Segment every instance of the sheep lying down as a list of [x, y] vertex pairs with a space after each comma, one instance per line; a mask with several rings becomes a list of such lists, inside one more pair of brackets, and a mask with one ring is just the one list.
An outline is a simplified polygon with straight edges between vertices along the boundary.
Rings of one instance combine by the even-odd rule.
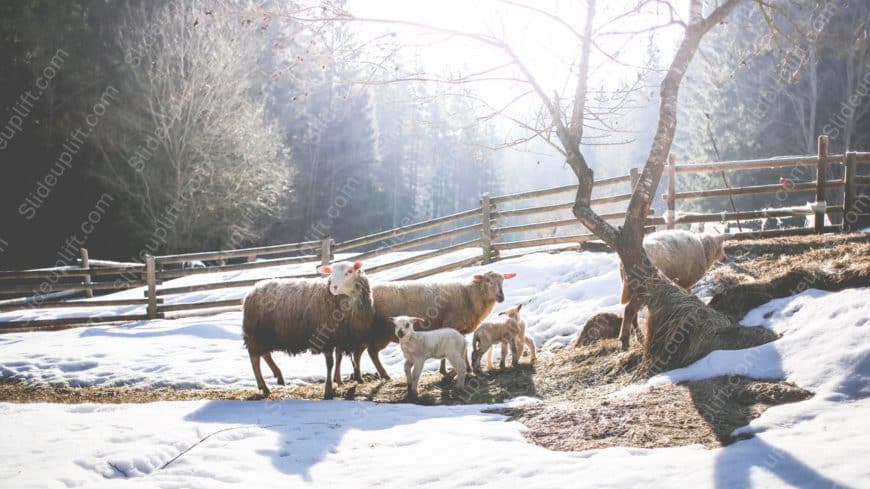
[[413, 399], [418, 393], [418, 383], [426, 359], [447, 359], [457, 374], [456, 389], [464, 389], [466, 373], [467, 348], [464, 336], [456, 330], [449, 328], [445, 328], [428, 331], [417, 331], [415, 327], [423, 329], [426, 320], [417, 317], [400, 316], [391, 318], [394, 325], [395, 334], [399, 341], [405, 360], [404, 368], [408, 386], [408, 396]]
[[243, 300], [243, 336], [251, 361], [258, 387], [266, 398], [271, 394], [262, 377], [260, 359], [264, 359], [280, 385], [284, 384], [283, 375], [271, 356], [273, 351], [284, 351], [291, 355], [307, 351], [324, 354], [327, 370], [324, 397], [331, 398], [333, 394], [332, 375], [335, 347], [350, 351], [370, 338], [374, 315], [374, 303], [368, 280], [362, 269], [362, 262], [337, 262], [331, 266], [325, 265], [317, 269], [328, 279], [271, 279], [258, 282]]

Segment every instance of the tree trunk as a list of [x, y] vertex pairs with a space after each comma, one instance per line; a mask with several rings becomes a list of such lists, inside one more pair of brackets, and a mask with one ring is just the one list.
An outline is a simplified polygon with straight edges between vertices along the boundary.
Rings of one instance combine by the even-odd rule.
[[694, 1], [691, 6], [692, 18], [668, 71], [661, 84], [659, 121], [647, 160], [631, 198], [623, 227], [617, 230], [602, 220], [589, 207], [592, 183], [592, 171], [569, 148], [567, 161], [578, 177], [579, 185], [573, 209], [574, 215], [592, 232], [616, 251], [622, 262], [631, 298], [626, 307], [620, 335], [626, 348], [631, 324], [636, 321], [637, 310], [646, 305], [650, 310], [644, 333], [644, 364], [651, 373], [687, 365], [710, 351], [710, 338], [718, 337], [721, 331], [735, 326], [728, 317], [706, 306], [699, 300], [662, 276], [649, 260], [642, 247], [646, 219], [663, 171], [674, 138], [679, 87], [683, 77], [705, 33], [724, 18], [737, 4], [739, 0], [728, 0], [705, 19], [700, 18], [700, 2]]

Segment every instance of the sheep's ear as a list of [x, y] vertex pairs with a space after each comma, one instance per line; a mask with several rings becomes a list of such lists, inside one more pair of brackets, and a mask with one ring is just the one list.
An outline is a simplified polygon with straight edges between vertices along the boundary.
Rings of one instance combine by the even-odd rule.
[[354, 262], [353, 267], [356, 270], [362, 269], [363, 262], [358, 260]]
[[518, 313], [520, 311], [523, 305], [522, 303], [515, 305], [516, 311]]
[[318, 272], [324, 275], [328, 275], [332, 273], [332, 270], [330, 266], [326, 265], [322, 265], [317, 268]]
[[414, 316], [413, 321], [415, 328], [415, 332], [417, 329], [417, 327], [424, 329], [426, 329], [427, 324], [427, 320], [423, 318], [415, 317]]
[[515, 277], [516, 277], [517, 274], [514, 272], [511, 272], [503, 274], [503, 278], [506, 279], [511, 279]]
[[475, 274], [473, 277], [473, 281], [476, 282], [481, 282], [483, 279], [483, 275], [479, 274]]

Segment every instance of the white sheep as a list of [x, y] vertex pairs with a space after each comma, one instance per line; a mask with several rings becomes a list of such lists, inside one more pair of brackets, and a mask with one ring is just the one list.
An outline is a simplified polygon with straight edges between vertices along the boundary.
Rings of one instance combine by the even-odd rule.
[[458, 373], [456, 387], [460, 389], [464, 388], [466, 375], [467, 347], [464, 335], [453, 329], [445, 328], [429, 331], [419, 331], [415, 329], [424, 325], [425, 320], [421, 318], [405, 316], [390, 318], [394, 325], [395, 334], [398, 339], [405, 358], [404, 368], [408, 386], [408, 396], [413, 399], [418, 393], [418, 383], [425, 361], [432, 358], [449, 360], [453, 369]]
[[[697, 234], [682, 230], [666, 230], [649, 234], [644, 238], [643, 247], [651, 263], [666, 277], [681, 287], [688, 290], [703, 277], [709, 268], [718, 261], [726, 261], [723, 245], [724, 241], [728, 239], [729, 235], [716, 235], [707, 233]], [[632, 300], [631, 291], [628, 284], [631, 279], [620, 263], [620, 271], [622, 279], [621, 303], [626, 305], [619, 334], [623, 349], [627, 349], [631, 324], [637, 329], [637, 316], [640, 306], [638, 302]]]

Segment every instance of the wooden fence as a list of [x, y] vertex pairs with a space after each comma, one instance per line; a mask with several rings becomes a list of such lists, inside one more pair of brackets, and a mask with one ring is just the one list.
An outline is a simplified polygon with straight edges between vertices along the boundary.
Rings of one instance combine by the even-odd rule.
[[[652, 220], [656, 224], [664, 224], [670, 230], [678, 224], [684, 224], [798, 216], [812, 216], [814, 232], [820, 232], [841, 229], [847, 232], [856, 230], [855, 225], [870, 209], [868, 198], [859, 194], [857, 188], [870, 185], [870, 176], [858, 175], [858, 165], [870, 163], [870, 153], [848, 152], [844, 154], [829, 154], [827, 136], [819, 136], [818, 155], [754, 160], [735, 161], [719, 163], [677, 165], [674, 158], [670, 159], [666, 168], [668, 191], [661, 197], [667, 204], [667, 212], [662, 218]], [[812, 167], [815, 180], [795, 183], [792, 178], [764, 185], [677, 192], [676, 187], [679, 175], [796, 167]], [[716, 198], [770, 193], [788, 195], [803, 193], [814, 196], [812, 206], [745, 211], [728, 211], [716, 213], [677, 213], [677, 201], [683, 200]], [[825, 228], [825, 215], [829, 217], [837, 216], [841, 222], [841, 226]], [[828, 180], [829, 171], [838, 166], [843, 167], [841, 179]]]
[[[367, 274], [374, 276], [392, 270], [392, 279], [415, 279], [540, 250], [540, 247], [575, 246], [595, 239], [570, 213], [577, 184], [500, 196], [482, 195], [479, 207], [337, 243], [329, 237], [298, 243], [228, 250], [144, 257], [145, 263], [119, 263], [90, 259], [83, 249], [79, 266], [53, 269], [0, 272], [0, 295], [36, 294], [0, 302], [0, 312], [25, 309], [83, 308], [82, 312], [59, 318], [0, 321], [0, 332], [54, 329], [97, 323], [178, 317], [193, 314], [206, 314], [239, 309], [244, 289], [265, 278], [316, 276], [315, 265], [329, 263], [340, 253], [342, 259], [368, 260]], [[647, 225], [671, 228], [679, 224], [812, 214], [815, 227], [786, 232], [801, 233], [848, 230], [854, 221], [845, 217], [861, 214], [861, 204], [870, 207], [856, 188], [870, 185], [870, 176], [858, 176], [857, 164], [870, 163], [870, 153], [827, 154], [827, 141], [822, 137], [817, 156], [779, 158], [677, 166], [672, 159], [667, 166], [668, 192], [662, 197], [668, 207], [664, 216], [649, 216]], [[816, 181], [790, 185], [776, 184], [695, 191], [675, 192], [678, 174], [778, 168], [797, 166], [816, 167]], [[815, 192], [815, 205], [809, 207], [730, 212], [678, 214], [676, 207], [679, 200], [768, 193]], [[600, 179], [594, 183], [592, 205], [606, 220], [621, 221], [639, 173], [633, 168], [629, 175]], [[310, 264], [312, 269], [266, 273], [254, 278], [228, 279], [223, 275], [189, 284], [166, 283], [184, 277]], [[141, 298], [69, 300], [71, 294], [91, 296], [95, 292], [105, 292], [144, 287]], [[409, 265], [462, 251], [473, 251], [447, 263], [438, 263], [399, 273]], [[192, 298], [181, 295], [224, 290], [238, 288], [237, 298]], [[827, 169], [835, 165], [845, 165], [842, 180], [826, 180]], [[371, 262], [388, 254], [408, 250], [421, 251], [386, 262]], [[841, 227], [824, 227], [824, 214], [843, 216]], [[832, 191], [841, 192], [843, 205], [827, 205], [826, 195]], [[129, 305], [129, 313], [98, 315], [92, 312]], [[181, 265], [196, 262], [212, 262], [204, 268], [187, 268]], [[779, 231], [743, 234], [754, 237], [785, 234]], [[225, 263], [229, 260], [246, 259], [246, 263]], [[557, 202], [542, 204], [543, 199]]]

